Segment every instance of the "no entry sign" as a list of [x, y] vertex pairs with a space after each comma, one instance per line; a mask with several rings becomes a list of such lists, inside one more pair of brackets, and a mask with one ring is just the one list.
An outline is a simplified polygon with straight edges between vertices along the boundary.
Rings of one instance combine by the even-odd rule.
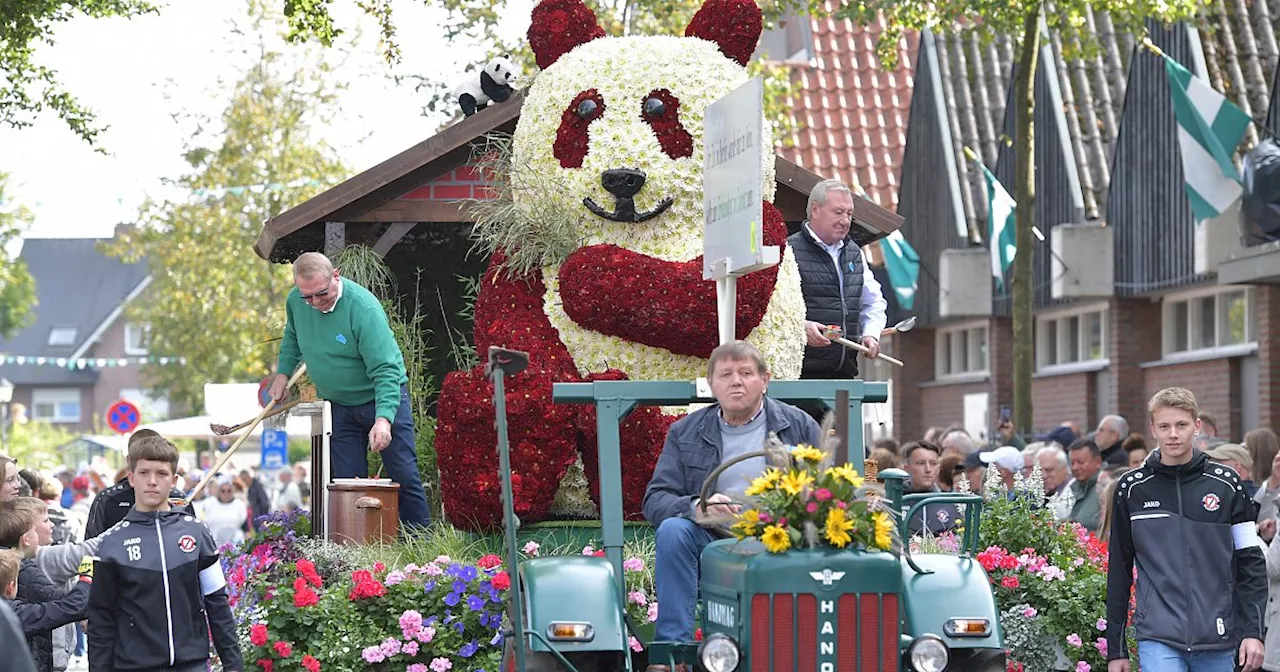
[[118, 433], [124, 434], [134, 431], [140, 422], [140, 413], [135, 405], [125, 400], [121, 400], [112, 404], [107, 410], [106, 417], [109, 427]]

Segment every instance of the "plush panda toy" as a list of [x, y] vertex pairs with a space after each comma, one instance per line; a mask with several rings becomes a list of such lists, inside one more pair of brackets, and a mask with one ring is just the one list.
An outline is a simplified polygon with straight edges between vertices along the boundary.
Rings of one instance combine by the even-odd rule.
[[471, 116], [491, 102], [499, 103], [507, 101], [515, 90], [511, 85], [519, 73], [508, 57], [500, 56], [493, 59], [476, 74], [469, 74], [466, 80], [455, 88], [453, 94], [466, 116]]

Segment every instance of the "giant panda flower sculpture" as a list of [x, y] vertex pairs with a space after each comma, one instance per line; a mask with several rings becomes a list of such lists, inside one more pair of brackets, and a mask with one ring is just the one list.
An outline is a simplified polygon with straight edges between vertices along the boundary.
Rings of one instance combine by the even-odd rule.
[[[494, 345], [528, 351], [530, 368], [505, 383], [516, 512], [525, 523], [547, 518], [567, 470], [580, 458], [597, 502], [594, 408], [552, 403], [552, 383], [608, 379], [691, 380], [705, 374], [707, 359], [718, 342], [715, 284], [702, 278], [703, 170], [703, 121], [709, 105], [748, 80], [747, 65], [762, 30], [761, 10], [750, 0], [706, 0], [682, 36], [605, 37], [595, 15], [579, 0], [545, 0], [534, 9], [528, 37], [541, 69], [527, 91], [510, 146], [510, 184], [516, 208], [554, 208], [572, 222], [573, 249], [517, 274], [504, 266], [509, 250], [495, 250], [475, 306], [475, 342], [479, 353]], [[501, 520], [491, 385], [479, 367], [447, 376], [439, 402], [437, 448], [445, 512], [456, 527], [490, 529]], [[762, 350], [777, 378], [798, 378], [803, 350], [803, 301], [797, 267], [785, 244], [786, 227], [774, 205], [774, 156], [764, 155], [764, 244], [782, 247], [781, 264], [743, 277], [738, 283], [737, 334]], [[651, 408], [635, 410], [622, 425], [624, 513], [633, 518], [640, 516], [642, 498], [676, 409]], [[761, 147], [773, 146], [769, 123]]]

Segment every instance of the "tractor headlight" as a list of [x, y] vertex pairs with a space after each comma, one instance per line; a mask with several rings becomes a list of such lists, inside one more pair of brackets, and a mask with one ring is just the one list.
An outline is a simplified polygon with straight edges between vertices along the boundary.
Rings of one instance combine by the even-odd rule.
[[949, 661], [949, 651], [947, 646], [937, 637], [933, 635], [923, 635], [912, 642], [908, 647], [907, 654], [912, 670], [919, 672], [943, 672]]
[[699, 647], [698, 656], [704, 668], [710, 672], [731, 672], [737, 669], [740, 661], [740, 651], [732, 638], [723, 634], [717, 633], [708, 636]]
[[552, 641], [573, 641], [582, 642], [591, 641], [594, 636], [593, 628], [590, 623], [574, 622], [553, 622], [547, 626], [547, 638]]

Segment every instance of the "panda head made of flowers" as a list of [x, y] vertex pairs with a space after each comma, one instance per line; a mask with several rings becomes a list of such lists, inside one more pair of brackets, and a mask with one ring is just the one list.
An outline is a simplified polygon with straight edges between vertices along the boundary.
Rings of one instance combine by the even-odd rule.
[[[554, 199], [561, 208], [578, 211], [579, 238], [584, 245], [609, 244], [669, 261], [687, 261], [702, 252], [704, 119], [708, 106], [749, 79], [746, 67], [762, 31], [761, 10], [751, 0], [708, 0], [691, 21], [684, 36], [633, 36], [605, 38], [594, 13], [578, 0], [545, 0], [534, 9], [529, 38], [541, 70], [526, 94], [513, 145], [512, 181], [532, 188], [517, 192], [516, 199]], [[764, 200], [772, 201], [774, 190], [774, 158], [771, 152], [763, 152]], [[772, 147], [771, 125], [765, 122], [762, 147]]]

